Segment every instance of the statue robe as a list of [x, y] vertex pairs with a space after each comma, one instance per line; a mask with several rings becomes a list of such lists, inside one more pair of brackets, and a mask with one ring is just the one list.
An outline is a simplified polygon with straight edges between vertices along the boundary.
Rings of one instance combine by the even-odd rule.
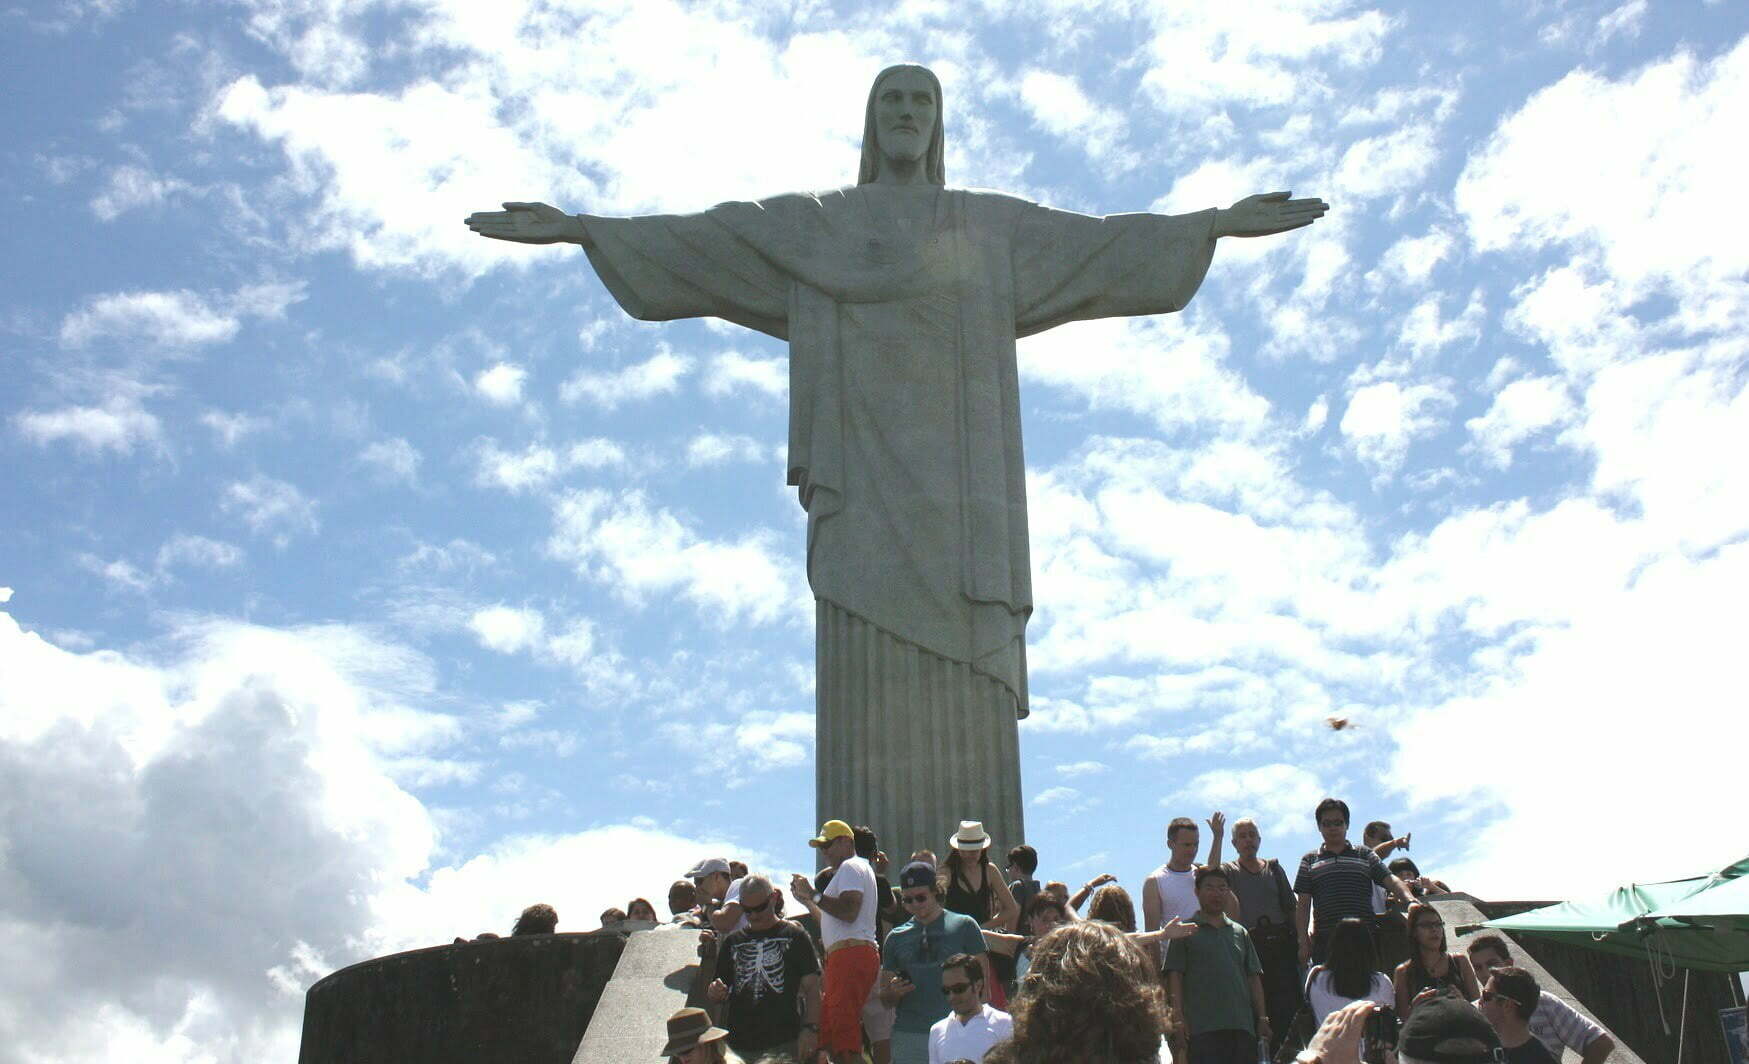
[[585, 216], [590, 262], [627, 313], [651, 321], [715, 315], [790, 343], [789, 479], [808, 514], [807, 569], [817, 606], [817, 771], [819, 816], [873, 825], [891, 852], [939, 845], [960, 819], [981, 819], [1003, 847], [1022, 842], [1016, 720], [1028, 713], [1024, 628], [1032, 606], [1015, 339], [1073, 320], [1177, 311], [1195, 294], [1213, 253], [1212, 211], [1173, 217], [1139, 214], [1098, 218], [1055, 210], [996, 193], [870, 184], [833, 192], [722, 204], [700, 214], [614, 219]]

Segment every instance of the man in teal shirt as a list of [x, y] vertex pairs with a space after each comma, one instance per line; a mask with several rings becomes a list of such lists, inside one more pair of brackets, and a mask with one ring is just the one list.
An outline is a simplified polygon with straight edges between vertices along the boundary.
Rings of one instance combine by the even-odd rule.
[[944, 991], [942, 965], [948, 958], [961, 953], [980, 958], [984, 969], [984, 986], [993, 985], [981, 929], [973, 918], [945, 910], [935, 868], [920, 860], [907, 865], [899, 875], [901, 900], [912, 918], [889, 932], [882, 947], [881, 1000], [895, 1009], [891, 1064], [928, 1064], [928, 1041], [931, 1027], [952, 1010]]
[[[1232, 897], [1226, 874], [1219, 865], [1197, 868], [1194, 883], [1200, 909], [1190, 921], [1198, 926], [1195, 934], [1169, 942], [1164, 968], [1168, 977], [1168, 997], [1189, 1028], [1188, 1059], [1196, 1064], [1248, 1064], [1257, 1060], [1258, 1038], [1270, 1038], [1264, 998], [1259, 957], [1245, 929], [1225, 916]], [[1183, 1059], [1185, 1046], [1174, 1044], [1174, 1058]]]

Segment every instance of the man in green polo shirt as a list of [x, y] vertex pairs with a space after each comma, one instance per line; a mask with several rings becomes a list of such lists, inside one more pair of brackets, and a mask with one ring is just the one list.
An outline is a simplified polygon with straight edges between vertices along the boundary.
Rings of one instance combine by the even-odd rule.
[[1189, 921], [1199, 926], [1195, 934], [1169, 942], [1164, 968], [1168, 976], [1168, 997], [1188, 1026], [1188, 1045], [1174, 1044], [1174, 1058], [1184, 1060], [1186, 1047], [1190, 1064], [1249, 1064], [1257, 1059], [1258, 1039], [1270, 1037], [1261, 977], [1262, 965], [1245, 929], [1226, 917], [1231, 892], [1226, 874], [1218, 864], [1197, 868], [1194, 883], [1200, 909]]

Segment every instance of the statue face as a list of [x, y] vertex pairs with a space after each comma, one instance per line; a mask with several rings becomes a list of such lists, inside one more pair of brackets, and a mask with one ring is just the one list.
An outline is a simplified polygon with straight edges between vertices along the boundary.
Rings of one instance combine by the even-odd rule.
[[935, 131], [939, 105], [929, 80], [918, 71], [902, 70], [891, 75], [881, 83], [876, 102], [876, 129], [878, 145], [883, 156], [896, 161], [916, 162], [924, 158]]

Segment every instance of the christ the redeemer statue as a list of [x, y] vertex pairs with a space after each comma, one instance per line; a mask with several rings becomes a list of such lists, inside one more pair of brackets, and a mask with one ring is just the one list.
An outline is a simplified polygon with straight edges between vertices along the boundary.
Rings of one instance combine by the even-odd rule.
[[1128, 214], [1101, 218], [1054, 210], [999, 193], [945, 188], [942, 101], [938, 78], [924, 67], [900, 64], [880, 73], [869, 93], [858, 185], [834, 191], [722, 204], [698, 214], [616, 218], [566, 214], [544, 203], [514, 202], [466, 220], [482, 236], [533, 244], [581, 244], [603, 283], [628, 314], [648, 322], [713, 315], [786, 341], [790, 348], [789, 480], [808, 514], [807, 569], [817, 616], [817, 823], [832, 818], [873, 825], [891, 853], [942, 846], [960, 819], [980, 819], [1003, 848], [1024, 841], [1016, 720], [1028, 714], [1024, 630], [1032, 605], [1015, 339], [1075, 320], [1177, 312], [1197, 292], [1219, 237], [1269, 235], [1308, 225], [1327, 211], [1324, 202], [1274, 192], [1185, 216]]

